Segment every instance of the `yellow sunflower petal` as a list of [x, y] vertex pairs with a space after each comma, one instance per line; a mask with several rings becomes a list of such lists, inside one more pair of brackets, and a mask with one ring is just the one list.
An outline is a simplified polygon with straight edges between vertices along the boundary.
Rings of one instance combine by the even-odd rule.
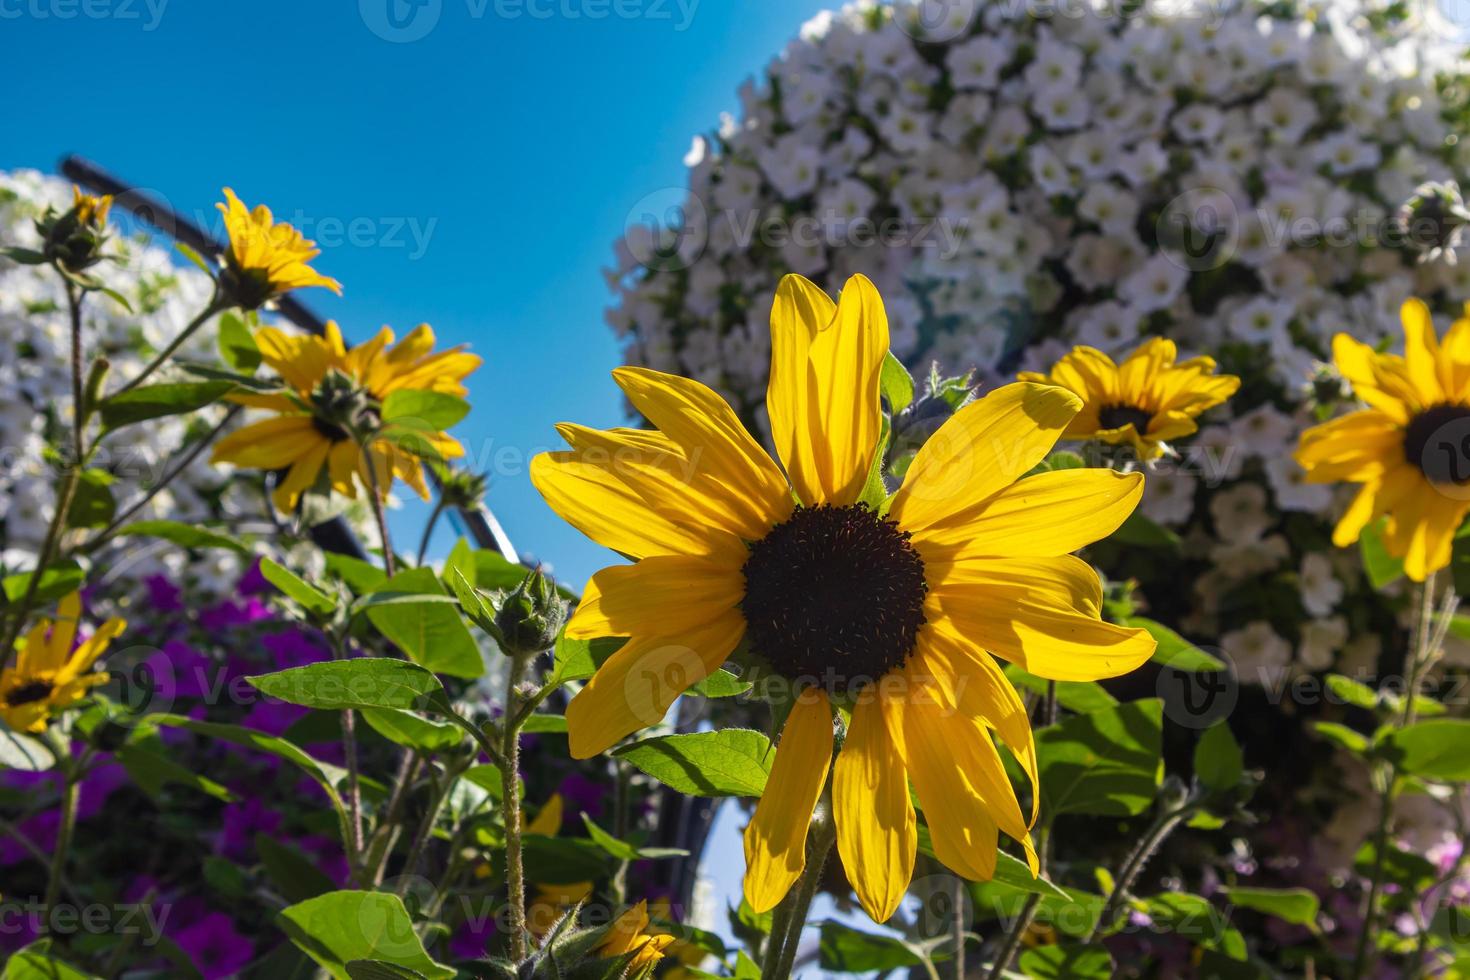
[[780, 470], [745, 428], [723, 397], [699, 382], [646, 369], [625, 367], [613, 371], [614, 377], [634, 407], [677, 444], [695, 465], [725, 486], [729, 494], [761, 509], [762, 514], [779, 515], [789, 500], [789, 488]]
[[553, 511], [598, 543], [633, 558], [674, 554], [698, 555], [739, 554], [745, 546], [730, 534], [711, 529], [698, 533], [659, 514], [634, 488], [601, 466], [582, 461], [576, 452], [543, 453], [533, 459], [530, 468], [531, 480]]
[[862, 906], [877, 923], [889, 920], [901, 901], [911, 880], [917, 847], [917, 827], [900, 743], [886, 714], [886, 700], [880, 683], [871, 686], [854, 710], [846, 740], [833, 769], [833, 801], [838, 849], [844, 868]]
[[1153, 337], [1143, 343], [1128, 356], [1119, 367], [1118, 389], [1117, 394], [1121, 403], [1143, 407], [1152, 407], [1154, 381], [1173, 365], [1177, 354], [1176, 344], [1171, 340], [1163, 337]]
[[221, 439], [213, 448], [211, 462], [229, 462], [240, 466], [268, 469], [284, 468], [329, 442], [314, 426], [310, 417], [305, 414], [273, 417], [249, 424]]
[[283, 512], [293, 511], [302, 493], [313, 485], [327, 460], [332, 444], [325, 439], [319, 439], [292, 464], [286, 476], [280, 483], [272, 495], [272, 499], [276, 507]]
[[933, 525], [993, 497], [1042, 460], [1083, 405], [1077, 395], [1062, 388], [1019, 382], [1001, 388], [963, 408], [943, 424], [916, 454], [891, 505], [890, 516], [911, 531]]
[[1018, 588], [1007, 588], [950, 583], [941, 593], [932, 593], [925, 606], [932, 627], [962, 640], [972, 638], [973, 642], [1039, 676], [1058, 681], [1098, 680], [1128, 673], [1149, 659], [1157, 644], [1145, 630], [1120, 627], [1050, 600], [1047, 596]]
[[1443, 401], [1446, 395], [1439, 374], [1440, 349], [1431, 314], [1427, 305], [1421, 300], [1411, 298], [1404, 303], [1401, 310], [1401, 319], [1405, 335], [1405, 361], [1409, 377], [1420, 396], [1422, 404], [1429, 405]]
[[936, 857], [949, 869], [970, 880], [988, 880], [994, 875], [998, 849], [998, 826], [984, 800], [972, 789], [963, 772], [954, 748], [947, 740], [954, 736], [946, 719], [954, 715], [946, 708], [925, 698], [909, 700], [903, 711], [906, 760], [913, 785], [925, 815]]
[[925, 559], [952, 560], [973, 556], [1047, 557], [1068, 554], [1109, 535], [1133, 512], [1142, 496], [1144, 478], [1140, 472], [1124, 474], [1102, 469], [1076, 469], [1045, 472], [1018, 481], [983, 502], [942, 522], [914, 532], [914, 542]]
[[808, 689], [797, 698], [784, 727], [766, 787], [743, 837], [746, 865], [743, 888], [746, 900], [758, 914], [776, 907], [805, 868], [807, 830], [827, 777], [833, 746], [831, 711], [826, 693], [817, 689]]
[[1418, 395], [1408, 375], [1408, 369], [1402, 358], [1380, 354], [1371, 347], [1344, 333], [1334, 336], [1333, 345], [1334, 361], [1340, 372], [1352, 385], [1355, 394], [1363, 401], [1387, 415], [1400, 425], [1405, 425], [1420, 406]]
[[743, 597], [744, 585], [739, 565], [696, 557], [668, 555], [647, 557], [633, 565], [611, 566], [595, 573], [566, 629], [567, 637], [574, 639], [651, 634], [667, 635], [696, 627], [736, 608]]
[[819, 457], [813, 446], [814, 434], [812, 420], [817, 411], [813, 401], [818, 394], [812, 381], [809, 353], [812, 341], [822, 331], [830, 327], [836, 313], [836, 304], [817, 286], [799, 275], [786, 275], [778, 286], [771, 313], [771, 366], [766, 400], [773, 442], [798, 498], [809, 503], [823, 499], [823, 484], [817, 468]]
[[1315, 483], [1349, 480], [1361, 483], [1381, 476], [1387, 467], [1403, 459], [1403, 431], [1385, 412], [1369, 409], [1348, 414], [1313, 427], [1302, 434], [1294, 459], [1306, 470], [1306, 480]]
[[573, 758], [584, 759], [597, 755], [635, 731], [658, 723], [683, 692], [721, 666], [738, 643], [745, 630], [742, 616], [732, 611], [716, 617], [705, 624], [681, 633], [634, 637], [607, 660], [577, 696], [572, 699], [566, 711], [570, 750]]
[[69, 654], [74, 644], [80, 620], [82, 609], [80, 594], [73, 592], [60, 599], [58, 603], [57, 616], [49, 638], [48, 643], [62, 659]]

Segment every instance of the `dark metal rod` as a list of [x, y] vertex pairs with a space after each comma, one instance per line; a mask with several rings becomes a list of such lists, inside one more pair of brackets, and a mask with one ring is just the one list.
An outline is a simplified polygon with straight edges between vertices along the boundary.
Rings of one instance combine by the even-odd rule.
[[[224, 245], [156, 196], [128, 185], [95, 163], [76, 155], [69, 155], [60, 162], [59, 170], [65, 177], [92, 192], [114, 196], [114, 207], [204, 255], [213, 258], [224, 254]], [[463, 526], [479, 548], [496, 551], [512, 561], [518, 561], [518, 555], [501, 525], [487, 508], [468, 509], [456, 507], [456, 512]], [[300, 328], [317, 335], [325, 333], [325, 322], [292, 294], [276, 299], [276, 308], [280, 315]], [[323, 526], [325, 533], [319, 543], [334, 550], [361, 553], [361, 546], [354, 539], [349, 549], [344, 538], [353, 538], [345, 523], [339, 528], [330, 526], [340, 519]], [[436, 490], [440, 489], [438, 475], [431, 468], [428, 472]]]

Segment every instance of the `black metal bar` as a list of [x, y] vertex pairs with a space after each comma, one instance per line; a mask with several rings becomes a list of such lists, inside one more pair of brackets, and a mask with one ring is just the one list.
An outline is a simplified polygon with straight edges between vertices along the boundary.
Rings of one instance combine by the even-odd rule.
[[[224, 245], [167, 203], [147, 192], [128, 185], [95, 163], [77, 155], [69, 155], [60, 162], [59, 169], [64, 176], [90, 191], [114, 196], [114, 207], [208, 257], [216, 258], [224, 254]], [[512, 561], [518, 561], [518, 555], [501, 525], [487, 508], [468, 509], [456, 507], [456, 513], [478, 548], [496, 551]], [[276, 301], [277, 313], [303, 330], [319, 335], [325, 332], [325, 322], [294, 296], [287, 294]], [[337, 551], [363, 551], [344, 524], [338, 529], [340, 518], [321, 526], [323, 534], [312, 532], [322, 546]], [[437, 474], [430, 470], [430, 476], [437, 490], [441, 489]], [[354, 547], [345, 548], [349, 539]]]

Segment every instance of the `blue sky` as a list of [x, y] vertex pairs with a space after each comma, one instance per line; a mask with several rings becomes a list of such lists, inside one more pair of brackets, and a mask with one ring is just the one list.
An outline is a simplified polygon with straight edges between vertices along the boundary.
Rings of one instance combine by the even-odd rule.
[[[736, 87], [783, 47], [804, 20], [830, 4], [811, 0], [369, 0], [327, 3], [269, 0], [230, 4], [180, 0], [0, 0], [0, 25], [10, 78], [26, 80], [27, 95], [9, 100], [1, 166], [49, 169], [68, 151], [86, 155], [135, 184], [151, 188], [187, 214], [211, 215], [221, 187], [231, 185], [249, 205], [264, 202], [325, 246], [317, 267], [345, 283], [342, 299], [316, 289], [301, 297], [359, 340], [385, 322], [401, 330], [428, 321], [446, 342], [469, 342], [487, 361], [471, 383], [474, 411], [458, 432], [473, 455], [492, 469], [491, 505], [517, 546], [549, 562], [575, 587], [610, 557], [553, 516], [528, 483], [524, 463], [531, 453], [555, 445], [553, 422], [622, 423], [622, 405], [607, 373], [620, 361], [618, 348], [601, 318], [609, 297], [601, 273], [636, 201], [685, 180], [681, 160], [694, 133], [712, 131], [721, 111], [737, 111]], [[419, 513], [408, 510], [394, 518], [399, 539], [416, 535]]]

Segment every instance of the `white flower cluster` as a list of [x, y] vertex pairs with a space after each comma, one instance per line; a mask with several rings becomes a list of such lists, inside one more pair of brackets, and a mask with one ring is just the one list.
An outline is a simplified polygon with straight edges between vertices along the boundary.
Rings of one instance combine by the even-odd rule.
[[[1290, 671], [1373, 666], [1375, 623], [1348, 614], [1363, 585], [1354, 554], [1333, 551], [1326, 532], [1344, 500], [1332, 487], [1305, 484], [1290, 454], [1325, 385], [1323, 367], [1335, 332], [1398, 345], [1398, 308], [1414, 294], [1447, 311], [1470, 299], [1470, 261], [1454, 261], [1462, 243], [1429, 256], [1393, 235], [1392, 216], [1423, 182], [1461, 180], [1470, 166], [1470, 144], [1453, 135], [1465, 123], [1463, 41], [1424, 5], [1362, 0], [1117, 5], [1104, 0], [925, 0], [884, 5], [861, 1], [813, 20], [741, 95], [742, 110], [689, 152], [689, 187], [649, 196], [634, 212], [607, 277], [618, 298], [608, 317], [631, 362], [694, 376], [721, 390], [752, 424], [763, 425], [770, 303], [781, 275], [798, 271], [834, 292], [851, 273], [867, 274], [884, 294], [895, 352], [917, 368], [936, 360], [953, 374], [972, 368], [987, 385], [1049, 366], [1077, 343], [1121, 356], [1151, 333], [1173, 337], [1183, 350], [1212, 354], [1246, 382], [1232, 406], [1208, 417], [1199, 435], [1149, 480], [1144, 513], [1179, 532], [1192, 573], [1166, 576], [1167, 587], [1198, 577], [1178, 624], [1241, 659], [1243, 680], [1269, 683]], [[1255, 582], [1287, 583], [1301, 593], [1296, 614], [1250, 597]]]
[[[55, 508], [56, 462], [47, 455], [48, 446], [65, 446], [71, 420], [70, 321], [62, 282], [50, 267], [19, 265], [0, 257], [0, 394], [0, 563], [10, 572], [31, 568]], [[121, 263], [105, 262], [93, 271], [110, 287], [128, 299], [134, 313], [101, 294], [89, 294], [82, 311], [87, 355], [105, 356], [111, 364], [111, 388], [133, 376], [209, 302], [213, 287], [202, 271], [175, 262], [168, 251], [114, 232], [106, 251], [124, 257]], [[105, 441], [92, 465], [114, 477], [110, 488], [120, 510], [129, 506], [171, 466], [202, 416], [168, 417], [123, 429]], [[210, 551], [185, 567], [187, 555], [176, 546], [132, 539], [113, 561], [99, 562], [109, 580], [129, 580], [156, 573], [187, 574], [191, 585], [209, 593], [232, 588], [243, 566], [233, 552]], [[206, 452], [138, 513], [136, 519], [162, 518], [194, 522], [215, 517], [227, 506], [239, 513], [260, 515], [260, 504], [228, 483], [226, 474], [210, 468]], [[40, 244], [33, 222], [51, 204], [61, 212], [71, 206], [71, 185], [33, 171], [0, 172], [0, 244], [35, 249]], [[215, 326], [206, 324], [179, 353], [197, 360], [214, 360]], [[212, 407], [201, 419], [215, 424], [224, 410]]]

